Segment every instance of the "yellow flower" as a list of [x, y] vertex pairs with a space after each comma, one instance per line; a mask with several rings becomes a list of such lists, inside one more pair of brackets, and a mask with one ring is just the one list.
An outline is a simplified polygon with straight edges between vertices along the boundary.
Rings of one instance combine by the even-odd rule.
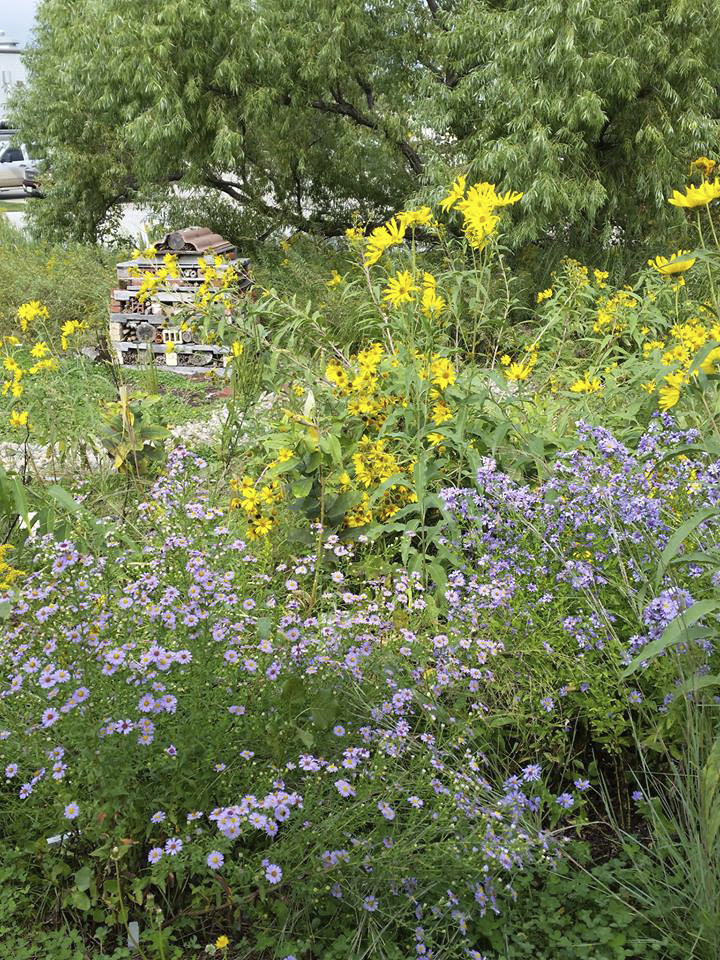
[[458, 201], [464, 197], [466, 185], [466, 177], [461, 174], [452, 185], [447, 196], [440, 201], [440, 205], [444, 212], [447, 212], [455, 206]]
[[527, 362], [521, 363], [513, 362], [508, 368], [505, 374], [507, 379], [512, 382], [519, 381], [523, 381], [527, 379], [532, 371], [534, 364]]
[[596, 281], [599, 288], [604, 288], [608, 285], [604, 282], [609, 276], [609, 271], [602, 271], [598, 269], [594, 269], [593, 272]]
[[553, 294], [553, 288], [548, 288], [544, 290], [537, 293], [537, 303], [539, 304], [546, 300], [551, 298]]
[[679, 274], [691, 268], [696, 263], [696, 258], [688, 256], [691, 251], [683, 250], [679, 250], [668, 258], [659, 255], [654, 259], [648, 260], [648, 264], [664, 276]]
[[281, 463], [289, 461], [294, 455], [292, 450], [288, 448], [283, 448], [278, 451], [277, 458], [277, 462]]
[[666, 411], [675, 405], [680, 398], [681, 388], [685, 381], [682, 373], [678, 372], [669, 375], [664, 378], [668, 386], [661, 387], [658, 392], [660, 409]]
[[36, 342], [31, 351], [31, 355], [35, 358], [40, 359], [44, 357], [49, 351], [49, 349], [44, 341]]
[[242, 356], [244, 349], [244, 344], [236, 340], [231, 344], [231, 349], [233, 357], [238, 357]]
[[343, 277], [339, 274], [337, 270], [333, 269], [331, 274], [331, 278], [326, 281], [327, 286], [332, 288], [339, 285], [343, 283]]
[[415, 284], [412, 275], [407, 271], [397, 273], [395, 277], [389, 279], [387, 286], [383, 290], [383, 299], [396, 307], [405, 302], [412, 302], [414, 298], [412, 294], [420, 289]]
[[591, 376], [589, 372], [584, 377], [578, 380], [570, 386], [570, 391], [577, 393], [585, 393], [589, 394], [601, 392], [602, 386], [599, 378]]
[[[432, 285], [425, 283], [422, 296], [422, 313], [426, 316], [436, 316], [443, 312], [446, 306], [445, 300], [436, 291], [434, 283]], [[425, 274], [426, 277], [430, 275]]]
[[254, 520], [253, 521], [248, 532], [251, 538], [254, 539], [262, 537], [267, 535], [273, 527], [274, 524], [272, 518], [261, 516]]
[[452, 419], [453, 415], [452, 411], [444, 401], [441, 399], [433, 406], [432, 415], [433, 422], [437, 425], [439, 425]]
[[224, 935], [220, 935], [217, 939], [214, 946], [218, 949], [224, 949], [228, 947], [230, 941], [228, 937]]
[[432, 212], [429, 206], [423, 206], [418, 209], [413, 211], [405, 211], [398, 214], [398, 219], [405, 228], [417, 226], [426, 226], [432, 222]]
[[28, 411], [17, 412], [13, 410], [10, 415], [9, 422], [12, 427], [23, 427], [27, 425], [28, 421]]
[[720, 362], [720, 346], [710, 351], [700, 365], [701, 370], [708, 375], [717, 373]]
[[346, 238], [350, 241], [356, 241], [360, 240], [364, 238], [364, 229], [359, 226], [348, 228], [345, 231]]
[[431, 382], [442, 391], [456, 382], [456, 374], [452, 364], [446, 357], [437, 357], [430, 363], [430, 372]]
[[705, 177], [709, 177], [713, 172], [716, 165], [715, 161], [704, 156], [700, 156], [690, 164], [691, 169], [698, 169], [702, 171]]
[[642, 389], [646, 391], [649, 395], [656, 391], [656, 380], [651, 380], [641, 385]]
[[386, 249], [403, 242], [405, 234], [405, 225], [393, 218], [383, 226], [376, 228], [371, 234], [367, 241], [367, 245], [363, 264], [368, 267], [374, 265], [380, 258]]
[[428, 433], [426, 438], [432, 447], [437, 447], [440, 452], [444, 452], [445, 448], [442, 444], [446, 438], [441, 434], [436, 432]]
[[509, 355], [505, 354], [500, 358], [500, 363], [504, 366], [508, 366], [511, 362], [511, 358]]
[[677, 190], [673, 191], [673, 196], [667, 201], [672, 205], [679, 207], [690, 208], [694, 208], [709, 204], [711, 201], [720, 197], [720, 181], [716, 178], [713, 182], [705, 181], [699, 186], [687, 185], [684, 195]]

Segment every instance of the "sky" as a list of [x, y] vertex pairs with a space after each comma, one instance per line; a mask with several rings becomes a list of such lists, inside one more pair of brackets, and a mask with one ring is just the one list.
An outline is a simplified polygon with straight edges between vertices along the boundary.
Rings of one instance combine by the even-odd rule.
[[4, 31], [10, 38], [18, 41], [25, 45], [31, 38], [31, 32], [35, 17], [35, 12], [40, 0], [0, 0], [0, 31]]

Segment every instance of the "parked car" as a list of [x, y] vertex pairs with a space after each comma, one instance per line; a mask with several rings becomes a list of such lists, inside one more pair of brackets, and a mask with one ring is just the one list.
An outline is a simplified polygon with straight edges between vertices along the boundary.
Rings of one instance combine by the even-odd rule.
[[4, 146], [0, 145], [0, 190], [23, 190], [27, 168], [35, 168], [39, 161], [31, 157], [25, 145], [13, 145], [9, 144]]
[[23, 188], [27, 196], [44, 197], [41, 188], [39, 171], [34, 167], [26, 167], [23, 183]]

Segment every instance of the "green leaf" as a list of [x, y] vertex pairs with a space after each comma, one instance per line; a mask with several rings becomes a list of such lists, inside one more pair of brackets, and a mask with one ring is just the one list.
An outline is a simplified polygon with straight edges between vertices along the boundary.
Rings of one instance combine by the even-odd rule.
[[294, 481], [291, 485], [291, 492], [296, 499], [302, 499], [309, 494], [313, 486], [314, 479], [311, 477], [305, 477]]
[[79, 910], [86, 911], [90, 909], [91, 903], [89, 896], [85, 892], [75, 888], [71, 893], [69, 899], [70, 903]]
[[678, 552], [680, 548], [689, 535], [700, 525], [711, 518], [720, 516], [720, 512], [717, 507], [708, 507], [698, 511], [682, 524], [670, 538], [662, 552], [659, 563], [656, 576], [656, 582], [660, 583], [665, 571]]
[[87, 864], [77, 871], [74, 878], [76, 887], [79, 891], [85, 891], [89, 888], [93, 873], [91, 869]]

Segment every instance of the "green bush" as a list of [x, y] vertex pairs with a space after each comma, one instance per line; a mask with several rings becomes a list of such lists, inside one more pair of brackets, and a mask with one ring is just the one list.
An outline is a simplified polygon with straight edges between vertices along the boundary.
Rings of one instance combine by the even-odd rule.
[[[10, 225], [0, 215], [0, 336], [19, 336], [16, 314], [21, 304], [36, 300], [47, 307], [49, 314], [48, 327], [58, 331], [68, 320], [86, 323], [89, 329], [105, 331], [110, 291], [114, 285], [116, 254], [95, 245], [71, 244], [55, 244], [36, 242], [20, 230]], [[31, 328], [27, 330], [27, 337], [37, 339], [45, 327]]]

